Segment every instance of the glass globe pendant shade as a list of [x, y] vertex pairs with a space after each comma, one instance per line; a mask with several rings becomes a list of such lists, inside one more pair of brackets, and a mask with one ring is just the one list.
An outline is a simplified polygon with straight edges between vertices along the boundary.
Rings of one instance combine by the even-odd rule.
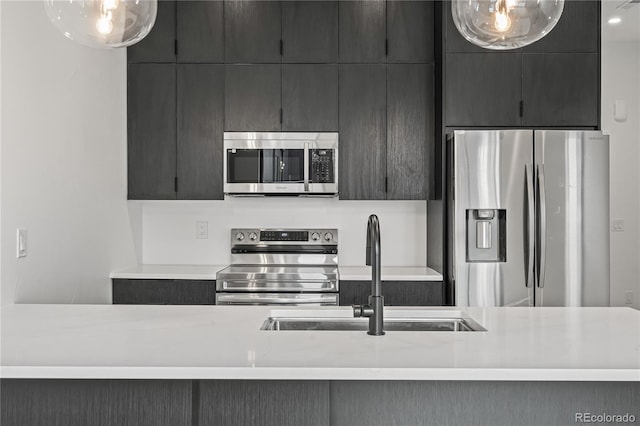
[[517, 49], [533, 43], [546, 35], [555, 27], [561, 16], [564, 6], [564, 0], [452, 0], [451, 4], [454, 23], [463, 37], [472, 43], [483, 48], [495, 50]]
[[108, 48], [126, 47], [136, 43], [147, 35], [155, 23], [157, 12], [157, 0], [44, 0], [46, 13], [54, 26], [68, 38], [89, 47]]

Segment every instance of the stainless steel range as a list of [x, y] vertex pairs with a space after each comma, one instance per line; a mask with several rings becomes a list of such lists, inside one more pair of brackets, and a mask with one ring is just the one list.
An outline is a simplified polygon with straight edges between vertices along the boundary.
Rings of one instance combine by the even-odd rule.
[[339, 276], [338, 271], [338, 229], [243, 229], [231, 229], [231, 265], [216, 274], [216, 303], [223, 305], [338, 305]]

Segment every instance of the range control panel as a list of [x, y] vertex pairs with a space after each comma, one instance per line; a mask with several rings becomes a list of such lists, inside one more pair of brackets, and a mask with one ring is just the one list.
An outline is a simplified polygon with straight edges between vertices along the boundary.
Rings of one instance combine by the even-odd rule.
[[338, 243], [338, 229], [271, 229], [249, 228], [235, 228], [231, 230], [231, 246], [242, 244], [256, 245], [260, 244], [265, 245], [274, 244], [283, 245], [281, 244], [314, 245], [329, 244], [334, 245]]

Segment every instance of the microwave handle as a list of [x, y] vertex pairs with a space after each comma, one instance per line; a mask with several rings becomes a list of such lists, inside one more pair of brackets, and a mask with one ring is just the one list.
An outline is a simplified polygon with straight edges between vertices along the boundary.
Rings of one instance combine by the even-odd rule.
[[304, 183], [304, 192], [309, 192], [309, 176], [310, 156], [309, 143], [307, 142], [308, 143], [304, 143], [304, 169], [303, 173]]

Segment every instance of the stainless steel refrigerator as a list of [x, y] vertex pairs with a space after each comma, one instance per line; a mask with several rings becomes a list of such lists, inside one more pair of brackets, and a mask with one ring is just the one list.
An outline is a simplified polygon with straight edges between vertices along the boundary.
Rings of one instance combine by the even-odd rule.
[[449, 278], [454, 285], [456, 306], [609, 306], [609, 137], [598, 131], [530, 130], [460, 130], [454, 132], [450, 145], [449, 238]]

